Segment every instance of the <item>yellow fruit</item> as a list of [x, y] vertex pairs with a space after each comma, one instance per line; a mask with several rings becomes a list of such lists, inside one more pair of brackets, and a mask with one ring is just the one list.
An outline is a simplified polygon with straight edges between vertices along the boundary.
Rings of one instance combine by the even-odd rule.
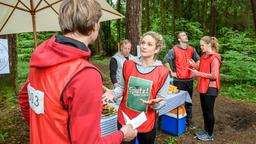
[[169, 85], [168, 88], [168, 92], [171, 93], [177, 93], [179, 91], [177, 87], [173, 85]]

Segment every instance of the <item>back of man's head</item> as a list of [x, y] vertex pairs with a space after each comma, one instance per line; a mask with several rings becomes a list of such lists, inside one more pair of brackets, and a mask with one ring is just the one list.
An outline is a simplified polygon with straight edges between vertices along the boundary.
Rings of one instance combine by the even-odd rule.
[[94, 26], [99, 20], [102, 14], [100, 4], [95, 0], [63, 0], [63, 1], [60, 7], [59, 14], [59, 24], [62, 31], [65, 34], [72, 32], [78, 32], [81, 34], [85, 35], [89, 35], [92, 30]]

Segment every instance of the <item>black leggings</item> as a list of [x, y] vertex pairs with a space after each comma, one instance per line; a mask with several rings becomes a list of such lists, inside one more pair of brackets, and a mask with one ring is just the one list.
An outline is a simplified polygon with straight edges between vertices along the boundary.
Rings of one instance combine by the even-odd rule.
[[[154, 127], [151, 131], [144, 133], [140, 133], [138, 132], [137, 136], [139, 143], [140, 144], [153, 144], [155, 143], [156, 133], [156, 122], [154, 126]], [[131, 141], [129, 142], [123, 142], [120, 144], [135, 144], [136, 142], [136, 138]], [[121, 127], [121, 126], [118, 122], [118, 129], [122, 128]]]
[[204, 94], [200, 93], [200, 98], [202, 111], [203, 113], [204, 123], [204, 127], [205, 131], [207, 131], [209, 135], [212, 135], [214, 127], [215, 120], [214, 115], [214, 108], [215, 100], [217, 96], [218, 95], [214, 95]]

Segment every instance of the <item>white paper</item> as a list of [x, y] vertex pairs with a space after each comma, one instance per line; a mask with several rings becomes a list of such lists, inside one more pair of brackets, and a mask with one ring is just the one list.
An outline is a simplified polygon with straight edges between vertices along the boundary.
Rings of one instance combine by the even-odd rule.
[[147, 118], [144, 112], [140, 113], [138, 116], [131, 120], [123, 111], [122, 113], [124, 117], [125, 123], [127, 124], [131, 124], [133, 129], [135, 129], [144, 123], [147, 119]]
[[6, 39], [0, 39], [0, 74], [6, 74], [10, 73], [9, 65], [9, 61], [8, 48], [8, 40]]

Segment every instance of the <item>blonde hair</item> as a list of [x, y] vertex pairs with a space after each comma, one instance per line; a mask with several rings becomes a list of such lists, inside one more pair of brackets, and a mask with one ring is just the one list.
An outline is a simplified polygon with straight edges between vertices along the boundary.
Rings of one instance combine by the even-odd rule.
[[78, 32], [81, 34], [85, 35], [89, 35], [92, 30], [94, 26], [99, 20], [102, 14], [100, 4], [95, 0], [63, 0], [63, 1], [60, 7], [59, 14], [59, 24], [61, 29], [64, 34], [66, 34], [70, 32]]
[[165, 45], [165, 42], [161, 34], [158, 33], [153, 31], [149, 31], [145, 33], [144, 33], [140, 41], [141, 42], [144, 37], [149, 35], [149, 36], [153, 37], [156, 41], [156, 48], [159, 48], [159, 51], [156, 55], [155, 53], [154, 59], [156, 59], [158, 55]]
[[211, 49], [215, 52], [217, 53], [218, 51], [218, 41], [216, 37], [205, 36], [201, 38], [201, 41], [203, 41], [207, 44], [210, 44], [211, 45]]

